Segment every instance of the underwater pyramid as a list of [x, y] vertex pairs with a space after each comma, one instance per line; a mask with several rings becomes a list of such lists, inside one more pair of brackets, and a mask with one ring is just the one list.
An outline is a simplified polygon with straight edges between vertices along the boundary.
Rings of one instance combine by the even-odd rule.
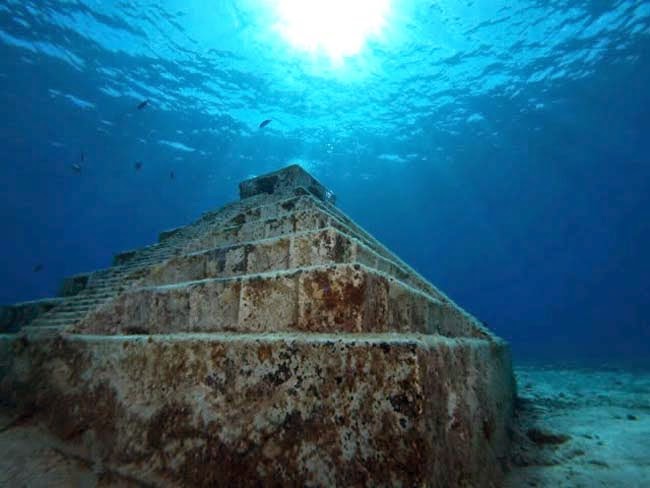
[[208, 213], [191, 225], [162, 233], [157, 244], [116, 255], [113, 267], [64, 280], [59, 298], [2, 307], [0, 314], [0, 391], [2, 402], [46, 426], [69, 450], [97, 466], [145, 484], [159, 486], [499, 486], [515, 395], [509, 347], [336, 208], [334, 195], [297, 165], [240, 183], [240, 200]]

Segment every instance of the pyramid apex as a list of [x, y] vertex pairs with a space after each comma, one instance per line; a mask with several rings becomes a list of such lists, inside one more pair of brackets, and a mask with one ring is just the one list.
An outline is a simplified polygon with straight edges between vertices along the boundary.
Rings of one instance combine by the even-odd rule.
[[319, 199], [327, 203], [335, 204], [336, 197], [333, 192], [329, 190], [299, 165], [293, 164], [277, 171], [262, 175], [242, 181], [239, 186], [241, 200], [261, 194], [266, 194], [287, 193], [299, 188], [303, 188]]

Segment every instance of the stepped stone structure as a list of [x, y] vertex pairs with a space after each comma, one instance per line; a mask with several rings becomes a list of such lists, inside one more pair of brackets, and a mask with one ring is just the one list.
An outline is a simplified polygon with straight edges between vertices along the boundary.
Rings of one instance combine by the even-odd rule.
[[64, 280], [59, 298], [19, 304], [0, 310], [0, 397], [4, 404], [47, 426], [66, 449], [104, 469], [149, 486], [405, 486], [458, 487], [499, 486], [514, 401], [514, 385], [508, 346], [336, 208], [334, 195], [297, 165], [240, 184], [241, 200], [206, 214], [189, 226], [161, 233], [158, 244], [116, 255], [113, 267]]

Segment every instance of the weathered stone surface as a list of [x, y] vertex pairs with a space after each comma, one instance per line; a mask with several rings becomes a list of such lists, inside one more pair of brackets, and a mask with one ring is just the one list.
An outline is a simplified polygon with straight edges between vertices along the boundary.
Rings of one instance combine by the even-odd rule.
[[448, 300], [421, 279], [408, 273], [402, 266], [381, 256], [361, 242], [333, 227], [327, 227], [322, 229], [255, 241], [247, 241], [222, 247], [180, 255], [152, 268], [142, 280], [141, 285], [156, 285], [215, 278], [256, 274], [311, 266], [344, 263], [355, 263], [379, 270], [445, 302]]
[[179, 227], [177, 228], [176, 228], [161, 232], [159, 235], [159, 242], [161, 242], [169, 239], [182, 233], [182, 232], [184, 228], [183, 227]]
[[76, 295], [86, 288], [90, 276], [91, 276], [90, 272], [69, 277], [63, 279], [59, 291], [59, 297], [65, 297], [74, 296]]
[[7, 306], [0, 306], [0, 333], [9, 333], [18, 331], [22, 327], [32, 322], [38, 317], [42, 315], [61, 303], [61, 298], [48, 298], [34, 301], [25, 302]]
[[498, 458], [508, 449], [505, 431], [513, 403], [509, 354], [501, 342], [447, 340], [436, 336], [288, 335], [212, 335], [135, 338], [72, 338], [52, 344], [36, 343], [23, 346], [11, 359], [13, 373], [1, 384], [7, 395], [24, 388], [29, 394], [20, 399], [60, 437], [86, 446], [87, 453], [108, 467], [118, 466], [123, 473], [146, 482], [174, 486], [422, 486], [441, 487], [496, 486], [502, 475]]
[[210, 229], [194, 240], [185, 249], [185, 253], [192, 253], [207, 249], [232, 246], [238, 243], [293, 236], [297, 233], [305, 233], [332, 228], [359, 241], [371, 252], [366, 257], [368, 265], [397, 276], [443, 301], [449, 301], [449, 299], [348, 218], [342, 218], [341, 212], [333, 213], [334, 207], [326, 208], [310, 195], [299, 195], [287, 199], [281, 198], [271, 203], [252, 207], [230, 216], [224, 220], [224, 226]]
[[[515, 393], [507, 346], [333, 205], [333, 195], [297, 166], [278, 172], [241, 183], [242, 200], [208, 213], [189, 226], [162, 233], [158, 243], [116, 255], [114, 267], [92, 273], [83, 289], [29, 324], [20, 334], [0, 334], [0, 402], [43, 424], [78, 457], [123, 479], [150, 486], [416, 486], [443, 487], [499, 486], [501, 462], [508, 445], [507, 429]], [[0, 316], [6, 330], [15, 331], [25, 320], [6, 310]]]
[[491, 339], [491, 335], [479, 326], [477, 321], [450, 304], [444, 303], [362, 265], [339, 264], [328, 266], [320, 266], [235, 278], [213, 279], [163, 286], [131, 289], [88, 316], [68, 332], [99, 334], [152, 334], [182, 332], [221, 332], [226, 331], [249, 332], [298, 331], [327, 332], [416, 332], [457, 337], [475, 337]]
[[115, 255], [113, 259], [113, 265], [118, 266], [126, 264], [130, 260], [136, 256], [138, 250], [128, 250], [130, 251], [125, 251]]
[[333, 204], [335, 203], [335, 197], [333, 193], [327, 189], [298, 165], [292, 165], [276, 172], [243, 181], [240, 185], [240, 197], [244, 199], [261, 194], [267, 194], [284, 193], [290, 190], [300, 187], [305, 189], [318, 198], [326, 202]]

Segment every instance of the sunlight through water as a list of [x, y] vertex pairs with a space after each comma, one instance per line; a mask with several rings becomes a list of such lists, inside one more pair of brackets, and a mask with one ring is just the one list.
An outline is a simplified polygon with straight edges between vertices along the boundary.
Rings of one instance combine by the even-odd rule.
[[279, 18], [274, 27], [293, 48], [312, 54], [324, 54], [334, 63], [340, 63], [346, 58], [360, 53], [369, 38], [379, 36], [386, 24], [390, 6], [390, 0], [273, 0], [273, 5]]

